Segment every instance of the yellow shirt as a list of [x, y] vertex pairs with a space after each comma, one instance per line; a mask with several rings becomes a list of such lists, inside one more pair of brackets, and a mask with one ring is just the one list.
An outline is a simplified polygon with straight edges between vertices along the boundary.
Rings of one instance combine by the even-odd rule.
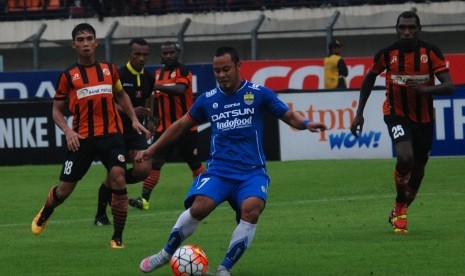
[[339, 74], [338, 66], [338, 62], [342, 59], [340, 55], [333, 54], [329, 56], [324, 58], [324, 88], [327, 89], [333, 89], [338, 88]]

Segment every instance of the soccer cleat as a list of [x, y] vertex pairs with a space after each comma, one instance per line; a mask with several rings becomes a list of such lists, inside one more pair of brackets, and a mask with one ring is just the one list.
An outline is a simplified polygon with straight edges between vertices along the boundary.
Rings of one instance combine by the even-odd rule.
[[117, 238], [116, 239], [112, 239], [110, 243], [110, 248], [113, 249], [123, 249], [124, 247], [123, 243], [122, 243], [121, 239]]
[[391, 211], [390, 216], [390, 221], [394, 229], [394, 233], [403, 234], [404, 234], [408, 233], [407, 226], [407, 204], [405, 203], [396, 203], [393, 211]]
[[389, 224], [392, 224], [390, 225], [394, 226], [393, 224], [393, 220], [396, 216], [395, 208], [393, 208], [389, 214], [388, 220]]
[[99, 217], [96, 217], [94, 221], [94, 225], [99, 226], [104, 226], [109, 225], [111, 224], [107, 216], [108, 215], [103, 215]]
[[231, 276], [230, 270], [225, 267], [221, 265], [219, 266], [218, 267], [217, 271], [215, 275], [218, 276]]
[[153, 271], [163, 266], [169, 262], [171, 258], [171, 257], [163, 248], [161, 251], [151, 256], [145, 258], [141, 261], [140, 266], [140, 270], [145, 273], [148, 273]]
[[49, 219], [44, 220], [42, 217], [42, 212], [44, 208], [43, 206], [42, 208], [39, 212], [34, 218], [32, 222], [31, 229], [33, 234], [35, 235], [39, 235], [44, 229], [48, 220]]
[[129, 199], [129, 205], [131, 205], [133, 207], [137, 208], [141, 210], [148, 210], [149, 208], [149, 202], [145, 199], [141, 197], [139, 197], [135, 199]]

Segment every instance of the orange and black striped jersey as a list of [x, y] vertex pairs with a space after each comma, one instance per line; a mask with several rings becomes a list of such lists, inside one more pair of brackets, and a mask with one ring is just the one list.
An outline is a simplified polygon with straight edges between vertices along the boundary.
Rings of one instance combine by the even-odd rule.
[[[174, 95], [171, 93], [166, 93], [159, 90], [155, 91], [155, 98], [157, 99], [159, 116], [160, 121], [156, 131], [162, 133], [175, 122], [188, 112], [193, 103], [192, 78], [192, 74], [186, 65], [180, 64], [172, 69], [170, 69], [163, 67], [155, 71], [155, 84], [158, 85], [169, 86], [177, 84], [183, 84], [187, 86], [187, 89], [185, 93], [181, 95]], [[196, 127], [190, 130], [195, 131]]]
[[90, 66], [86, 66], [75, 64], [61, 73], [58, 83], [54, 100], [69, 100], [69, 109], [73, 116], [73, 130], [85, 138], [112, 134], [123, 133], [122, 121], [116, 108], [113, 93], [120, 93], [122, 88], [118, 72], [115, 65], [111, 63], [97, 62]]
[[443, 55], [438, 47], [422, 40], [418, 40], [418, 42], [414, 49], [409, 51], [404, 51], [398, 42], [395, 43], [390, 46], [379, 51], [375, 56], [374, 63], [370, 69], [372, 72], [378, 75], [386, 69], [386, 99], [383, 105], [383, 111], [384, 115], [396, 115], [407, 118], [414, 122], [424, 123], [434, 121], [434, 117], [433, 98], [431, 94], [421, 94], [410, 88], [406, 84], [407, 80], [414, 79], [423, 85], [431, 86], [435, 84], [435, 74], [448, 71]]

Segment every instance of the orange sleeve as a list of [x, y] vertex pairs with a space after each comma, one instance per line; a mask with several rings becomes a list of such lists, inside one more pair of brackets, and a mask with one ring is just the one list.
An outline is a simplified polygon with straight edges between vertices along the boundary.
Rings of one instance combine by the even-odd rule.
[[65, 100], [68, 98], [70, 89], [68, 83], [65, 73], [63, 73], [65, 72], [61, 73], [54, 97], [55, 100]]
[[379, 54], [375, 56], [374, 61], [370, 69], [370, 71], [378, 75], [382, 73], [386, 68], [386, 65], [384, 59], [384, 54]]
[[178, 69], [176, 81], [177, 84], [183, 84], [187, 86], [189, 86], [191, 82], [192, 77], [192, 73], [190, 72], [186, 75], [183, 76], [181, 73], [179, 67]]
[[433, 71], [436, 75], [437, 74], [441, 72], [446, 72], [450, 70], [447, 67], [444, 59], [439, 57], [434, 51], [432, 51], [430, 56], [433, 67]]

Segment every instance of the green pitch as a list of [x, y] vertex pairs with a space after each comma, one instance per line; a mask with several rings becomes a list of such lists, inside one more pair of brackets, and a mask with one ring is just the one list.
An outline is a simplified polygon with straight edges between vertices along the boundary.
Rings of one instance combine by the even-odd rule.
[[[387, 221], [388, 213], [393, 205], [394, 195], [393, 172], [394, 160], [344, 160], [269, 162], [268, 167], [272, 179], [267, 206], [260, 220], [253, 244], [232, 271], [234, 276], [333, 275], [463, 275], [465, 268], [464, 256], [465, 234], [465, 158], [431, 158], [421, 191], [409, 211], [409, 235], [395, 235]], [[41, 235], [33, 236], [30, 229], [31, 221], [42, 205], [51, 186], [56, 184], [60, 166], [39, 166], [0, 167], [0, 186], [2, 197], [0, 208], [0, 275], [139, 275], [138, 266], [142, 258], [157, 251], [163, 246], [178, 215], [183, 209], [182, 201], [191, 181], [190, 171], [185, 164], [167, 164], [162, 171], [160, 184], [154, 189], [149, 212], [130, 208], [124, 236], [125, 250], [109, 250], [112, 227], [97, 227], [93, 225], [98, 188], [105, 173], [101, 165], [93, 166], [68, 200], [56, 210]], [[197, 232], [184, 244], [199, 244], [206, 252], [210, 262], [210, 271], [214, 271], [223, 258], [235, 225], [234, 214], [227, 204], [223, 204], [199, 226]], [[129, 197], [139, 196], [141, 184], [128, 186]], [[156, 275], [172, 275], [168, 266], [154, 273]]]

